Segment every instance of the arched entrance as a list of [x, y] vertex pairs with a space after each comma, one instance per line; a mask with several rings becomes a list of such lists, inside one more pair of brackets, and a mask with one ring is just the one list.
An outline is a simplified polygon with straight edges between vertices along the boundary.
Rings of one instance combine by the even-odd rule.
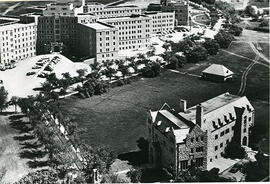
[[248, 137], [244, 136], [242, 142], [243, 146], [247, 146], [247, 138]]

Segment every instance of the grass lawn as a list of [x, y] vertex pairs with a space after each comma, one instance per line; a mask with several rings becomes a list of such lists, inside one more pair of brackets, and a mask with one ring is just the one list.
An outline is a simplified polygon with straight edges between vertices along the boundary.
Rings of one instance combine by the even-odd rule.
[[143, 79], [128, 85], [112, 89], [106, 94], [99, 96], [95, 96], [88, 99], [80, 99], [73, 97], [62, 101], [62, 106], [66, 114], [75, 117], [80, 126], [86, 128], [88, 132], [81, 137], [90, 145], [98, 145], [102, 144], [109, 145], [118, 153], [122, 153], [137, 150], [136, 141], [142, 136], [146, 137], [146, 114], [149, 109], [156, 110], [158, 109], [166, 102], [178, 111], [179, 99], [182, 98], [188, 100], [188, 106], [192, 106], [227, 91], [232, 92], [239, 90], [237, 84], [234, 90], [229, 83], [215, 83], [201, 80], [196, 78], [166, 71], [156, 78], [152, 79]]
[[262, 42], [258, 42], [258, 43], [262, 50], [261, 53], [265, 55], [265, 56], [269, 58], [269, 43]]
[[269, 0], [250, 0], [248, 4], [249, 5], [254, 5], [258, 7], [259, 8], [265, 7], [269, 7]]
[[[117, 153], [123, 153], [133, 151], [137, 149], [136, 142], [140, 137], [146, 137], [146, 131], [145, 125], [146, 119], [146, 114], [149, 109], [157, 110], [166, 102], [178, 112], [179, 98], [186, 99], [189, 107], [214, 97], [227, 91], [235, 95], [239, 90], [242, 74], [250, 63], [251, 61], [221, 51], [215, 56], [210, 56], [206, 61], [195, 64], [188, 64], [178, 70], [195, 74], [199, 74], [208, 66], [213, 63], [223, 64], [235, 73], [235, 79], [228, 83], [217, 83], [201, 80], [197, 78], [167, 71], [163, 72], [159, 77], [151, 79], [143, 79], [124, 86], [112, 89], [106, 94], [86, 99], [79, 99], [75, 96], [62, 101], [62, 107], [66, 114], [74, 117], [81, 127], [87, 128], [87, 133], [81, 137], [90, 145], [98, 145], [102, 144], [111, 146]], [[258, 130], [262, 127], [268, 127], [268, 114], [269, 110], [268, 99], [268, 88], [269, 82], [267, 78], [269, 74], [268, 68], [256, 64], [248, 76], [245, 96], [246, 94], [255, 108], [256, 114], [256, 118], [255, 123]], [[248, 44], [240, 42], [232, 44], [228, 50], [235, 53], [254, 59], [255, 55], [251, 50]], [[257, 113], [257, 107], [260, 112]]]

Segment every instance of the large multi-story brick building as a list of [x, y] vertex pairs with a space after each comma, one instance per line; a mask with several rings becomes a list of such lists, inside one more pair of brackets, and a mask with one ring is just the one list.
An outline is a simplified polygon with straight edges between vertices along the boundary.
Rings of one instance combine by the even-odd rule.
[[160, 33], [167, 31], [169, 31], [174, 30], [175, 18], [175, 13], [173, 12], [155, 12], [151, 11], [153, 12], [145, 12], [145, 16], [146, 15], [152, 19], [152, 28], [153, 34]]
[[166, 104], [159, 111], [149, 111], [147, 120], [149, 147], [149, 161], [156, 167], [164, 167], [175, 173], [175, 174], [186, 169], [193, 164], [204, 169], [210, 169], [209, 166], [211, 162], [217, 161], [222, 155], [229, 142], [235, 141], [242, 145], [247, 146], [249, 142], [249, 135], [250, 129], [254, 124], [254, 109], [246, 97], [241, 97], [229, 94], [230, 93], [225, 93], [195, 106], [188, 108], [185, 100], [180, 100], [180, 112], [178, 113]]
[[175, 12], [175, 24], [176, 26], [185, 25], [189, 25], [189, 1], [187, 0], [161, 0], [161, 10], [165, 12]]
[[[38, 18], [38, 27], [37, 50], [37, 54], [42, 54], [57, 51], [62, 51], [66, 56], [65, 52], [80, 57], [87, 57], [86, 55], [85, 54], [90, 52], [83, 52], [81, 48], [85, 48], [85, 46], [89, 46], [93, 43], [83, 43], [81, 40], [85, 33], [93, 33], [91, 26], [81, 26], [95, 23], [100, 22], [97, 24], [111, 25], [110, 29], [114, 30], [115, 27], [118, 33], [116, 43], [115, 45], [118, 46], [117, 51], [121, 50], [147, 48], [150, 44], [150, 39], [154, 33], [171, 30], [174, 30], [174, 12], [156, 12], [141, 14], [141, 9], [136, 6], [120, 6], [118, 7], [108, 6], [98, 3], [93, 3], [87, 4], [83, 1], [81, 7], [75, 7], [71, 4], [67, 3], [54, 3], [47, 5], [47, 8], [43, 11], [43, 15]], [[111, 58], [112, 54], [116, 60], [118, 55], [113, 53], [109, 56], [102, 51], [101, 53], [91, 54], [88, 57], [99, 56], [101, 55], [101, 57], [96, 58], [97, 61]], [[93, 45], [103, 45], [97, 39]], [[90, 31], [86, 31], [87, 28], [92, 30]]]
[[81, 57], [85, 57], [96, 58], [97, 61], [101, 61], [112, 60], [118, 57], [118, 29], [110, 25], [104, 23], [98, 22], [97, 23], [85, 24], [79, 24], [77, 28], [80, 34], [76, 35], [78, 36], [78, 43]]
[[31, 57], [36, 55], [36, 23], [26, 23], [17, 19], [0, 18], [0, 23], [0, 64], [3, 65], [8, 65], [19, 60], [22, 60], [26, 58]]
[[150, 17], [143, 15], [133, 15], [129, 17], [128, 17], [111, 18], [99, 20], [105, 23], [109, 24], [117, 28], [118, 28], [119, 40], [118, 38], [119, 46], [119, 50], [138, 49], [142, 48], [146, 48], [150, 43], [150, 39], [152, 32], [152, 20]]

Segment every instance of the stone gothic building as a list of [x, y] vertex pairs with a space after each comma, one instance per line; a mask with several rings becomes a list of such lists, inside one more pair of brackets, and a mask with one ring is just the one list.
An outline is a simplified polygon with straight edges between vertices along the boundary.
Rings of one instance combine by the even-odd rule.
[[184, 100], [180, 100], [180, 112], [178, 113], [168, 105], [165, 103], [161, 109], [157, 111], [149, 111], [147, 118], [147, 122], [149, 146], [149, 162], [155, 167], [166, 168], [175, 174], [181, 171], [188, 169], [189, 166], [194, 165], [203, 169], [210, 169], [211, 162], [217, 161], [221, 158], [228, 143], [233, 140], [244, 146], [248, 146], [250, 129], [254, 124], [254, 109], [247, 98], [225, 93], [195, 106], [187, 108], [187, 102]]

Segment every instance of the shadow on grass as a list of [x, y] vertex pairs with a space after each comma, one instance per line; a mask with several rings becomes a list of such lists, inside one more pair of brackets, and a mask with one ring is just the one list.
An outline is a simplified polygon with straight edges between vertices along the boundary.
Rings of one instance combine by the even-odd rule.
[[22, 135], [20, 136], [15, 136], [14, 139], [20, 141], [24, 141], [31, 140], [35, 139], [35, 136], [33, 135]]
[[25, 117], [22, 115], [16, 115], [18, 116], [13, 116], [9, 117], [11, 121], [10, 126], [15, 129], [20, 131], [20, 133], [28, 133], [33, 130], [33, 129], [28, 121], [24, 121], [20, 118]]
[[20, 114], [16, 115], [13, 115], [8, 118], [12, 121], [18, 120], [26, 116], [21, 114], [19, 115]]
[[141, 151], [133, 151], [135, 152], [130, 152], [118, 155], [118, 157], [120, 160], [124, 160], [128, 161], [131, 165], [136, 166], [137, 166], [147, 163], [147, 159], [145, 153], [144, 153]]
[[30, 168], [35, 168], [49, 166], [49, 162], [47, 161], [39, 161], [35, 160], [33, 161], [28, 161], [27, 163]]
[[9, 115], [14, 114], [14, 112], [0, 112], [0, 115], [6, 116]]
[[160, 169], [152, 169], [148, 168], [150, 169], [143, 169], [142, 173], [141, 182], [142, 183], [147, 183], [160, 182], [164, 182], [168, 183], [171, 178], [170, 177], [164, 170]]
[[24, 151], [20, 152], [20, 154], [19, 154], [21, 158], [32, 159], [39, 158], [43, 158], [46, 154], [47, 153], [41, 150], [22, 150]]
[[36, 142], [24, 142], [19, 144], [22, 145], [22, 149], [37, 149], [42, 147], [42, 144], [40, 144]]

